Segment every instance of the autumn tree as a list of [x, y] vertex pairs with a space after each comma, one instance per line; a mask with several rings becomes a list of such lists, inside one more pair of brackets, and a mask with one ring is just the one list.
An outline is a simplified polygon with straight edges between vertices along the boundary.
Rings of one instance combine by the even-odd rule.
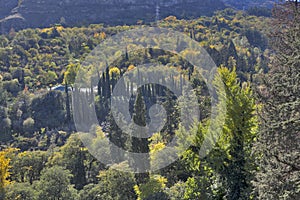
[[64, 74], [64, 83], [68, 84], [70, 85], [75, 83], [76, 77], [77, 74], [80, 66], [79, 64], [75, 64], [71, 63], [65, 68], [67, 68], [66, 72]]
[[10, 158], [8, 158], [8, 154], [13, 150], [9, 149], [5, 149], [7, 150], [0, 151], [0, 199], [4, 199], [5, 193], [5, 187], [10, 184], [10, 181], [8, 179], [10, 175], [10, 173], [9, 171], [11, 167], [10, 164]]

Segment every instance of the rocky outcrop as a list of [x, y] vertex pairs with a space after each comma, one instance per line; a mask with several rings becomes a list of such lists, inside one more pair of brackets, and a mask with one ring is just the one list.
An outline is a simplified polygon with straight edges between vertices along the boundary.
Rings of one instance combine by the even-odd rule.
[[[135, 24], [138, 20], [142, 20], [145, 22], [150, 22], [155, 20], [156, 16], [157, 5], [159, 5], [159, 11], [160, 19], [173, 14], [179, 18], [188, 18], [197, 17], [205, 15], [212, 15], [214, 11], [226, 8], [224, 4], [221, 0], [9, 0], [0, 0], [0, 7], [5, 9], [0, 10], [2, 21], [1, 19], [2, 30], [6, 30], [12, 27], [18, 29], [28, 27], [34, 28], [37, 27], [47, 27], [54, 24], [59, 23], [71, 26], [75, 26], [86, 25], [96, 23], [102, 23], [111, 25], [126, 24]], [[13, 16], [15, 17], [9, 17], [9, 15]]]

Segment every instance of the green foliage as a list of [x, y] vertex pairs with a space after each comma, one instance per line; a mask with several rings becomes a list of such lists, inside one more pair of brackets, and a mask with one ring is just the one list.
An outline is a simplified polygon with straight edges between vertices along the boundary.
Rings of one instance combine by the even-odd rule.
[[0, 133], [0, 137], [1, 141], [6, 141], [10, 139], [11, 120], [8, 115], [8, 109], [4, 107], [0, 106], [0, 124], [1, 128]]
[[[196, 172], [197, 176], [188, 179], [186, 188], [185, 199], [191, 199], [203, 198], [208, 199], [217, 199], [224, 195], [229, 199], [246, 199], [250, 197], [251, 187], [250, 182], [253, 178], [252, 177], [251, 171], [255, 169], [251, 152], [253, 141], [256, 135], [257, 125], [257, 121], [255, 113], [255, 102], [249, 84], [245, 83], [241, 87], [234, 68], [232, 71], [224, 67], [218, 69], [219, 75], [215, 79], [214, 84], [217, 89], [220, 102], [218, 108], [222, 103], [226, 103], [227, 111], [225, 117], [225, 122], [223, 126], [222, 133], [216, 145], [206, 158], [200, 159], [199, 155], [202, 144], [208, 132], [209, 121], [200, 123], [199, 125], [195, 124], [192, 131], [196, 131], [196, 137], [191, 142], [192, 146], [183, 155], [184, 160], [186, 160], [190, 169]], [[177, 131], [179, 138], [190, 140], [186, 135], [184, 128]]]
[[[220, 103], [216, 109], [222, 109], [225, 103], [228, 111], [218, 118], [216, 124], [210, 124], [210, 104], [205, 84], [193, 70], [191, 65], [176, 55], [153, 48], [132, 53], [127, 48], [124, 56], [119, 50], [120, 57], [109, 66], [99, 66], [99, 68], [108, 67], [104, 72], [82, 69], [84, 73], [78, 73], [80, 65], [90, 51], [105, 38], [137, 26], [105, 27], [101, 24], [78, 28], [66, 28], [59, 26], [42, 29], [29, 29], [0, 36], [0, 132], [1, 146], [11, 145], [20, 148], [21, 152], [11, 156], [11, 161], [8, 165], [6, 158], [1, 159], [2, 175], [7, 199], [43, 199], [47, 200], [68, 199], [93, 200], [169, 199], [173, 200], [192, 199], [296, 199], [299, 194], [298, 139], [299, 75], [299, 20], [286, 21], [279, 26], [283, 30], [276, 38], [284, 43], [277, 44], [276, 50], [279, 52], [267, 80], [268, 91], [262, 104], [264, 119], [256, 147], [257, 151], [251, 154], [253, 145], [257, 138], [258, 123], [256, 117], [256, 107], [249, 81], [255, 86], [263, 83], [262, 74], [268, 71], [269, 61], [272, 56], [265, 34], [269, 32], [269, 18], [250, 16], [242, 12], [227, 9], [217, 12], [213, 17], [203, 17], [191, 20], [179, 20], [175, 17], [169, 17], [159, 22], [158, 26], [183, 32], [202, 45], [220, 68], [214, 83]], [[132, 97], [129, 109], [135, 123], [144, 127], [149, 120], [148, 108], [155, 102], [164, 106], [168, 116], [165, 126], [159, 134], [154, 134], [150, 140], [128, 137], [118, 126], [116, 120], [124, 120], [121, 115], [114, 120], [109, 105], [115, 84], [124, 73], [131, 70], [133, 77], [140, 81], [140, 71], [133, 67], [145, 63], [165, 64], [169, 68], [181, 72], [171, 84], [189, 97], [183, 85], [189, 79], [197, 95], [198, 101], [183, 102], [181, 98], [176, 100], [171, 92], [155, 84], [149, 84], [138, 89], [138, 95]], [[178, 137], [178, 144], [191, 144], [190, 148], [181, 155], [181, 159], [154, 174], [134, 174], [117, 171], [115, 169], [128, 170], [138, 161], [130, 159], [129, 164], [122, 162], [126, 157], [118, 152], [112, 152], [109, 143], [103, 138], [109, 138], [111, 142], [128, 151], [149, 153], [150, 159], [145, 161], [146, 165], [154, 166], [165, 158], [160, 153], [167, 148], [167, 144], [173, 137], [175, 133]], [[92, 127], [93, 134], [78, 133], [81, 141], [75, 132], [70, 105], [72, 92], [79, 92], [74, 83], [76, 77], [88, 84], [88, 89], [98, 84], [98, 93], [87, 92], [86, 96], [90, 106], [95, 105], [98, 118], [102, 127], [96, 126]], [[204, 138], [210, 134], [209, 126], [216, 127], [221, 124], [222, 117], [226, 117], [221, 135], [216, 144], [205, 158], [199, 157]], [[180, 122], [178, 110], [182, 108], [186, 117], [192, 116], [187, 111], [190, 106], [199, 106], [201, 113], [200, 122], [196, 122], [188, 133]], [[108, 168], [95, 159], [83, 146], [81, 140], [91, 144], [92, 150], [106, 159], [121, 164]], [[158, 77], [163, 83], [169, 80], [162, 77], [168, 75], [162, 67], [144, 69], [152, 77]], [[50, 85], [64, 84], [67, 89], [63, 91], [45, 91]], [[134, 93], [133, 85], [124, 81], [122, 94]], [[197, 52], [187, 51], [183, 53], [187, 56], [197, 56]], [[141, 42], [150, 40], [158, 47], [156, 39], [142, 38]], [[255, 14], [261, 15], [260, 11], [251, 10]], [[68, 85], [74, 90], [68, 92]], [[254, 161], [256, 156], [259, 169]], [[13, 180], [12, 186], [6, 184]], [[291, 19], [285, 15], [282, 19]]]
[[86, 183], [86, 173], [84, 163], [86, 152], [86, 150], [78, 136], [79, 135], [73, 134], [68, 139], [66, 143], [61, 149], [62, 159], [58, 161], [60, 162], [71, 172], [73, 176], [71, 179], [71, 183], [75, 184], [75, 188], [81, 190]]
[[247, 10], [247, 13], [250, 15], [260, 16], [271, 17], [272, 14], [271, 9], [262, 7], [260, 7], [254, 6], [256, 7], [252, 7]]
[[155, 199], [154, 196], [163, 192], [166, 187], [167, 179], [166, 179], [163, 177], [158, 175], [155, 175], [151, 176], [148, 182], [143, 184], [137, 185], [134, 186], [134, 189], [138, 197], [138, 200], [153, 199]]
[[[12, 111], [5, 120], [9, 128], [6, 140], [11, 139], [10, 132], [27, 137], [33, 137], [36, 132], [43, 128], [49, 130], [65, 128], [67, 125], [69, 130], [74, 129], [70, 121], [72, 113], [69, 107], [71, 101], [69, 97], [63, 100], [60, 96], [55, 100], [51, 100], [52, 92], [45, 96], [45, 89], [58, 84], [66, 84], [72, 87], [81, 62], [85, 59], [87, 54], [104, 39], [119, 32], [135, 28], [137, 26], [128, 26], [106, 27], [102, 25], [91, 25], [87, 27], [73, 28], [67, 28], [58, 25], [42, 29], [29, 29], [16, 32], [12, 30], [10, 36], [2, 35], [0, 41], [1, 46], [0, 53], [0, 74], [2, 78], [0, 85], [0, 102], [2, 106], [9, 105], [8, 109]], [[268, 29], [263, 25], [269, 22], [269, 18], [259, 18], [232, 10], [218, 11], [213, 17], [203, 17], [192, 20], [179, 20], [175, 17], [170, 17], [160, 21], [159, 26], [165, 28], [172, 28], [187, 34], [204, 46], [218, 65], [224, 64], [230, 67], [237, 65], [237, 72], [242, 81], [254, 79], [261, 73], [268, 70], [267, 64], [270, 53], [266, 47], [267, 42], [264, 36]], [[80, 72], [78, 78], [84, 80], [91, 76], [91, 81], [101, 74], [103, 79], [99, 82], [98, 94], [95, 98], [90, 94], [89, 100], [96, 99], [97, 116], [101, 122], [108, 121], [109, 111], [109, 99], [116, 80], [130, 67], [147, 62], [174, 65], [188, 71], [182, 72], [191, 76], [191, 70], [187, 70], [190, 66], [176, 55], [153, 49], [148, 50], [132, 53], [126, 50], [126, 54], [112, 64], [107, 71], [102, 74], [96, 71], [92, 71], [84, 75]], [[168, 114], [172, 116], [167, 120], [167, 125], [162, 132], [173, 134], [179, 123], [176, 111], [169, 108], [176, 104], [171, 96], [167, 95], [163, 102]], [[24, 101], [17, 95], [24, 94], [31, 101], [34, 94], [33, 103], [25, 109], [17, 107]], [[150, 85], [145, 91], [154, 95], [155, 91], [162, 96], [163, 90]], [[34, 119], [34, 127], [26, 127], [27, 121], [22, 128], [25, 119]], [[115, 140], [120, 139], [123, 148], [126, 138], [116, 137]], [[183, 52], [189, 56], [195, 56], [197, 52]], [[125, 85], [126, 92], [133, 90], [131, 86]], [[163, 74], [165, 70], [159, 69], [155, 74]], [[116, 135], [120, 135], [120, 131], [113, 127]], [[50, 107], [50, 100], [56, 106]], [[150, 39], [142, 37], [141, 41]], [[22, 111], [21, 117], [17, 115]], [[99, 69], [107, 66], [99, 66]], [[180, 81], [176, 84], [182, 85]], [[44, 119], [48, 117], [48, 122]], [[208, 116], [202, 116], [203, 119]]]
[[50, 128], [50, 129], [58, 127], [63, 125], [65, 121], [65, 120], [64, 97], [61, 92], [51, 91], [43, 95], [35, 97], [32, 101], [31, 105], [32, 117], [35, 123], [35, 128], [37, 129], [46, 128]]
[[36, 183], [36, 187], [38, 192], [38, 199], [51, 200], [61, 199], [68, 200], [74, 200], [75, 196], [74, 191], [70, 185], [70, 179], [72, 176], [68, 170], [65, 170], [61, 167], [56, 166], [51, 168], [45, 169], [42, 172], [40, 180]]
[[110, 194], [106, 192], [106, 190], [102, 185], [96, 184], [87, 184], [79, 193], [79, 199], [82, 200], [101, 200], [105, 199], [110, 200], [114, 200], [114, 198], [110, 196]]
[[182, 199], [206, 199], [208, 198], [204, 196], [206, 195], [201, 195], [201, 191], [200, 193], [199, 189], [201, 186], [202, 185], [198, 185], [197, 180], [196, 182], [195, 178], [189, 178], [186, 183], [186, 190], [184, 194], [184, 198]]
[[67, 140], [65, 144], [61, 147], [50, 157], [49, 158], [48, 162], [48, 166], [61, 166], [65, 168], [70, 171], [72, 175], [71, 179], [71, 183], [74, 184], [76, 189], [81, 190], [87, 183], [86, 176], [87, 178], [87, 171], [85, 170], [91, 170], [91, 168], [94, 163], [93, 164], [93, 160], [94, 159], [90, 160], [90, 156], [87, 152], [87, 149], [83, 146], [82, 142], [79, 137], [79, 134], [72, 134]]
[[39, 180], [41, 172], [45, 166], [48, 158], [48, 156], [46, 152], [38, 151], [34, 151], [32, 152], [22, 152], [12, 157], [12, 167], [11, 171], [12, 173], [11, 180], [24, 183], [27, 182], [33, 185], [33, 181]]
[[[133, 117], [133, 121], [139, 126], [144, 127], [146, 126], [146, 107], [143, 95], [141, 91], [141, 89], [138, 93], [134, 106]], [[149, 151], [149, 143], [148, 138], [144, 138], [132, 137], [130, 139], [131, 143], [130, 150], [136, 153], [148, 153]], [[132, 160], [131, 167], [135, 167], [135, 170], [140, 171], [148, 168], [150, 164], [150, 160], [147, 158], [143, 159], [145, 160]], [[136, 178], [138, 183], [143, 183], [147, 182], [148, 177], [148, 173], [139, 173], [141, 174], [136, 174]], [[136, 129], [130, 130], [133, 132], [138, 134], [142, 134], [142, 130], [138, 127]], [[141, 166], [141, 170], [138, 166], [139, 166], [142, 164], [145, 166]]]
[[[164, 164], [170, 156], [175, 154], [176, 149], [168, 147], [167, 144], [168, 136], [170, 135], [165, 134], [164, 135], [166, 135], [164, 138], [163, 134], [162, 133], [155, 133], [157, 134], [153, 134], [151, 138], [149, 138], [150, 160], [151, 167], [155, 168], [159, 168], [163, 162]], [[168, 181], [167, 185], [170, 186], [177, 183], [178, 181], [179, 180], [184, 179], [189, 176], [189, 172], [185, 169], [185, 163], [181, 160], [180, 159], [162, 169], [156, 171], [155, 174], [158, 174], [166, 178]]]
[[5, 198], [5, 200], [36, 200], [36, 193], [33, 188], [33, 186], [28, 183], [14, 183], [9, 186], [8, 186], [6, 190], [7, 190]]
[[166, 193], [167, 193], [170, 199], [171, 200], [183, 200], [184, 198], [184, 197], [186, 190], [186, 183], [180, 181], [178, 182], [171, 187], [166, 189]]
[[130, 200], [135, 199], [136, 196], [134, 192], [133, 188], [136, 183], [134, 179], [134, 175], [131, 173], [119, 171], [112, 169], [110, 169], [106, 171], [100, 171], [98, 178], [99, 178], [98, 186], [97, 186], [99, 189], [97, 194], [101, 195], [103, 199], [104, 198], [118, 200]]
[[23, 125], [24, 131], [28, 132], [32, 132], [34, 129], [34, 120], [30, 117], [26, 119], [23, 123]]
[[[100, 156], [109, 162], [112, 160], [111, 155], [110, 145], [108, 140], [106, 139], [107, 135], [103, 131], [101, 127], [99, 126], [95, 126], [91, 132], [92, 133], [94, 133], [92, 137], [92, 134], [79, 133], [79, 135], [82, 141], [86, 141], [84, 142], [90, 144], [90, 151], [93, 152], [97, 152], [96, 156]], [[103, 170], [107, 168], [106, 167], [95, 159], [92, 155], [87, 152], [86, 151], [85, 157], [86, 155], [85, 165], [89, 166], [87, 168], [89, 174], [90, 172], [90, 177], [93, 181], [91, 182], [97, 182], [96, 176], [99, 174], [99, 170]]]
[[67, 65], [66, 69], [67, 69], [65, 73], [64, 74], [64, 83], [70, 84], [74, 84], [76, 76], [80, 66], [78, 65], [80, 64], [76, 64], [70, 63], [71, 64]]
[[4, 81], [3, 84], [3, 89], [4, 89], [9, 92], [15, 95], [20, 91], [21, 91], [21, 89], [18, 79], [14, 79], [9, 81]]
[[[227, 194], [229, 199], [246, 199], [250, 198], [251, 186], [250, 182], [253, 178], [251, 173], [256, 167], [253, 163], [253, 158], [251, 155], [251, 150], [253, 142], [256, 136], [258, 123], [257, 122], [255, 101], [253, 97], [249, 83], [243, 83], [241, 87], [238, 81], [234, 68], [232, 72], [225, 68], [218, 69], [222, 83], [225, 85], [225, 94], [218, 94], [221, 95], [226, 95], [226, 99], [227, 111], [225, 119], [225, 123], [223, 129], [223, 133], [218, 143], [218, 147], [217, 151], [223, 152], [226, 154], [226, 158], [223, 162], [224, 168], [220, 173], [225, 176], [228, 188]], [[220, 84], [220, 80], [216, 79], [216, 85]]]

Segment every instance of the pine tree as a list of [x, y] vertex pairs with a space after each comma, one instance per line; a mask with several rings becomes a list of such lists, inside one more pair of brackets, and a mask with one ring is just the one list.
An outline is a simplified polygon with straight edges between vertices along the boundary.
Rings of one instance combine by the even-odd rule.
[[280, 5], [275, 8], [275, 17], [271, 39], [276, 55], [269, 73], [266, 76], [265, 87], [265, 91], [260, 92], [263, 106], [261, 113], [262, 126], [258, 141], [257, 150], [260, 154], [261, 159], [258, 160], [260, 167], [260, 171], [257, 175], [256, 188], [258, 195], [258, 199], [300, 199], [300, 151], [299, 147], [300, 141], [300, 114], [299, 116], [300, 107], [300, 15], [299, 10], [295, 7], [294, 3], [285, 3], [284, 5]]

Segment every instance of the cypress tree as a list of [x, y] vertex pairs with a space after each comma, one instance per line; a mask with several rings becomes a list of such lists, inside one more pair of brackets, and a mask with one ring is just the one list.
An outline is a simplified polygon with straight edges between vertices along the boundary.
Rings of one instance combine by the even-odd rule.
[[109, 67], [106, 68], [105, 78], [106, 80], [105, 79], [106, 87], [106, 96], [107, 94], [106, 98], [109, 99], [111, 96], [111, 82], [109, 72]]
[[[135, 124], [143, 127], [146, 126], [146, 107], [144, 99], [140, 89], [139, 89], [134, 106], [133, 120]], [[131, 151], [137, 153], [149, 153], [149, 143], [148, 138], [142, 138], [132, 137], [131, 140]], [[141, 173], [135, 175], [137, 183], [139, 184], [144, 183], [146, 183], [149, 177], [149, 173]], [[149, 158], [144, 160], [133, 160], [132, 163], [134, 168], [137, 167], [137, 163], [139, 163], [139, 165], [144, 165], [144, 169], [145, 169], [149, 168], [150, 164]], [[136, 132], [140, 132], [139, 128], [136, 129], [138, 130], [131, 130]], [[138, 170], [140, 169], [135, 169]]]
[[126, 149], [125, 143], [126, 144], [127, 135], [124, 133], [122, 131], [118, 126], [116, 122], [116, 120], [123, 120], [121, 114], [114, 118], [111, 112], [110, 113], [108, 117], [108, 120], [110, 124], [109, 138], [110, 142], [111, 142], [118, 147], [120, 148], [118, 149], [115, 148], [111, 148], [112, 160], [113, 158], [114, 163], [119, 163], [123, 161], [124, 161], [124, 155], [119, 149], [125, 149]]
[[71, 112], [70, 101], [69, 92], [68, 88], [69, 88], [67, 81], [65, 84], [66, 101], [66, 112], [67, 116], [66, 120], [68, 125], [69, 125], [69, 131], [70, 129], [71, 116]]

